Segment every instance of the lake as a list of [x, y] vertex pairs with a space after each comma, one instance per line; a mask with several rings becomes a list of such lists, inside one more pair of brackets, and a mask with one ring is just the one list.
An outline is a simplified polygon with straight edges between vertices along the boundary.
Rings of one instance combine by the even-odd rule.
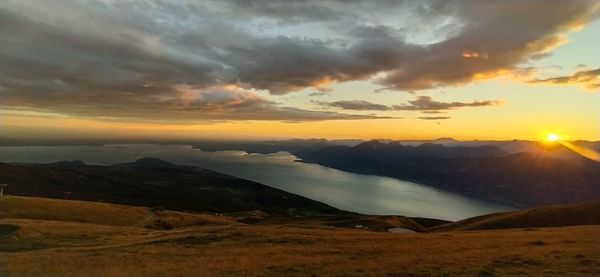
[[203, 152], [188, 145], [167, 145], [128, 144], [122, 145], [87, 146], [0, 146], [0, 162], [27, 162], [44, 163], [65, 160], [80, 160], [89, 164], [106, 165], [132, 161], [144, 157], [153, 157], [163, 159], [173, 163], [191, 165], [206, 168], [261, 183], [325, 203], [340, 209], [368, 214], [399, 215], [456, 220], [489, 213], [512, 210], [513, 208], [503, 205], [479, 200], [415, 183], [384, 177], [350, 173], [314, 164], [296, 162], [296, 157], [286, 152], [270, 154], [250, 154], [240, 151]]

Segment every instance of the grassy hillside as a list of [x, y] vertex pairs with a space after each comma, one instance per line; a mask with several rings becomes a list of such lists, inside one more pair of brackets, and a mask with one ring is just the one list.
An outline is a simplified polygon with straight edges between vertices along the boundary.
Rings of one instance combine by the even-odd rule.
[[344, 228], [355, 228], [360, 225], [360, 229], [374, 231], [386, 231], [390, 228], [404, 228], [416, 231], [425, 231], [424, 227], [411, 218], [400, 216], [378, 216], [354, 214], [343, 215], [278, 217], [258, 210], [238, 213], [220, 214], [204, 214], [189, 212], [181, 212], [144, 207], [120, 205], [107, 203], [18, 196], [5, 196], [0, 199], [0, 218], [17, 218], [62, 221], [121, 226], [134, 226], [158, 229], [167, 229], [197, 225], [218, 225], [239, 224], [303, 226], [317, 227], [326, 226], [332, 226]]
[[219, 216], [188, 213], [153, 209], [144, 207], [138, 207], [104, 203], [69, 200], [57, 200], [44, 198], [5, 196], [0, 199], [0, 218], [17, 218], [47, 220], [80, 222], [106, 225], [125, 226], [135, 226], [151, 228], [160, 228], [165, 229], [194, 225], [214, 225], [237, 224], [233, 219]]
[[[367, 216], [352, 218], [334, 216], [325, 218], [309, 217], [268, 218], [261, 211], [233, 216], [198, 215], [158, 210], [159, 218], [172, 216], [181, 220], [178, 228], [163, 230], [145, 228], [139, 219], [156, 213], [148, 208], [123, 206], [111, 204], [8, 196], [0, 199], [0, 276], [7, 276], [453, 276], [597, 276], [600, 272], [600, 225], [473, 231], [455, 231], [424, 233], [398, 233], [374, 232], [351, 226], [364, 221], [379, 219], [378, 224], [404, 222], [405, 217], [385, 217]], [[562, 207], [551, 207], [552, 212], [545, 215], [572, 215], [560, 211]], [[242, 224], [235, 219], [261, 218], [254, 223]], [[339, 228], [331, 222], [346, 222]]]
[[412, 230], [416, 232], [424, 232], [426, 228], [411, 218], [402, 216], [384, 216], [372, 215], [351, 214], [347, 215], [313, 216], [291, 217], [250, 217], [239, 220], [245, 223], [267, 225], [279, 225], [311, 227], [317, 227], [321, 226], [330, 227], [361, 229], [372, 231], [386, 232], [391, 228], [402, 228]]
[[275, 225], [200, 226], [161, 231], [130, 227], [19, 219], [3, 219], [0, 224], [16, 227], [2, 243], [8, 248], [0, 251], [0, 275], [6, 276], [306, 276], [598, 276], [600, 255], [597, 245], [600, 241], [599, 226], [587, 226], [548, 228], [527, 231], [515, 230], [399, 234], [336, 228], [298, 227]]
[[469, 230], [484, 230], [518, 228], [545, 227], [553, 227], [583, 225], [600, 225], [600, 202], [593, 202], [591, 203], [584, 203], [561, 205], [548, 206], [502, 213], [498, 213], [480, 216], [438, 226], [428, 229], [431, 231], [446, 231]]

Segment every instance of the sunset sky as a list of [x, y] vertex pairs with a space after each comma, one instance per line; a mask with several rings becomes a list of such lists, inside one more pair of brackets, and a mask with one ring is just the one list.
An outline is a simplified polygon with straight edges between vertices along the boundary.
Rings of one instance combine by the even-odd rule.
[[0, 4], [0, 138], [113, 138], [180, 139], [345, 138], [429, 139], [443, 137], [462, 139], [540, 139], [553, 132], [569, 139], [600, 140], [600, 1], [583, 1], [305, 1], [61, 1], [3, 0]]

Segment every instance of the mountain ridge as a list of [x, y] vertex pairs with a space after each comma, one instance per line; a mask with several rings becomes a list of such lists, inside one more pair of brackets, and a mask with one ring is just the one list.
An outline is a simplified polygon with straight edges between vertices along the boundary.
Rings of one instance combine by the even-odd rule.
[[269, 213], [294, 215], [301, 214], [341, 214], [346, 213], [325, 204], [271, 187], [214, 171], [191, 166], [176, 165], [162, 160], [151, 158], [143, 158], [131, 163], [125, 163], [108, 166], [88, 165], [81, 162], [62, 162], [46, 164], [12, 164], [0, 163], [0, 182], [9, 184], [6, 192], [16, 195], [74, 199], [92, 201], [102, 201], [119, 204], [142, 206], [159, 206], [174, 210], [185, 210], [219, 212], [238, 212], [254, 210], [262, 210]]
[[419, 183], [483, 199], [520, 207], [530, 207], [542, 205], [560, 204], [583, 201], [591, 201], [600, 199], [600, 164], [589, 160], [573, 161], [554, 157], [535, 152], [526, 152], [506, 153], [497, 147], [484, 145], [472, 147], [425, 144], [417, 146], [405, 146], [400, 143], [384, 143], [377, 141], [368, 141], [353, 147], [343, 146], [333, 146], [310, 151], [302, 151], [293, 153], [305, 162], [314, 163], [355, 173], [385, 176]]

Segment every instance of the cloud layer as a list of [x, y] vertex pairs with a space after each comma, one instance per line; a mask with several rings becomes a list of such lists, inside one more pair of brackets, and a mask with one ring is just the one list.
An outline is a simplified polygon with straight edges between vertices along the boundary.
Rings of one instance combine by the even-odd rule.
[[313, 102], [322, 106], [331, 107], [345, 110], [364, 111], [420, 111], [426, 113], [438, 113], [454, 109], [468, 107], [473, 107], [496, 106], [502, 104], [504, 101], [496, 100], [475, 101], [469, 102], [442, 102], [434, 100], [431, 96], [419, 96], [414, 100], [408, 101], [408, 104], [388, 106], [361, 100], [351, 100], [327, 102], [321, 101], [315, 101]]
[[[400, 90], [415, 90], [466, 84], [474, 80], [490, 77], [502, 71], [516, 69], [519, 64], [548, 54], [551, 49], [563, 41], [562, 34], [586, 23], [598, 16], [599, 1], [564, 1], [554, 5], [544, 0], [518, 1], [263, 1], [201, 1], [29, 1], [7, 0], [0, 3], [0, 97], [5, 108], [25, 108], [76, 115], [188, 120], [239, 119], [313, 120], [364, 118], [359, 116], [282, 107], [259, 96], [256, 92], [263, 90], [273, 94], [284, 94], [308, 88], [326, 91], [331, 83], [373, 78], [384, 87]], [[394, 109], [427, 109], [431, 101], [423, 99]], [[223, 89], [232, 84], [241, 90]], [[540, 82], [555, 83], [563, 81], [539, 80]], [[430, 106], [433, 110], [445, 107]]]
[[377, 104], [362, 100], [344, 100], [340, 101], [329, 102], [319, 101], [312, 101], [318, 105], [332, 107], [346, 110], [365, 111], [387, 111], [392, 109], [385, 105]]
[[502, 101], [496, 100], [475, 101], [471, 102], [442, 102], [434, 100], [429, 96], [419, 96], [417, 99], [409, 101], [408, 100], [409, 104], [401, 105], [395, 105], [391, 108], [395, 110], [417, 111], [421, 111], [436, 112], [466, 107], [473, 107], [496, 106], [502, 104]]
[[437, 117], [435, 116], [425, 116], [421, 117], [417, 117], [418, 119], [425, 120], [442, 120], [449, 119], [452, 117], [442, 116]]

